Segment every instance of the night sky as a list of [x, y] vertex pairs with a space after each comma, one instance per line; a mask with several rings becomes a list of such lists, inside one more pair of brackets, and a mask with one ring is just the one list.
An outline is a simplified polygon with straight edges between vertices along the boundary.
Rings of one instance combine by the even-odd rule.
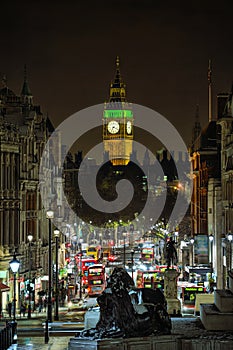
[[86, 107], [104, 102], [108, 99], [109, 85], [115, 74], [115, 57], [119, 54], [121, 62], [121, 74], [127, 86], [128, 101], [152, 108], [168, 118], [175, 126], [188, 144], [191, 139], [191, 131], [195, 118], [196, 103], [199, 103], [201, 123], [203, 127], [208, 121], [208, 87], [207, 76], [208, 60], [212, 59], [213, 104], [215, 109], [217, 92], [230, 92], [233, 76], [233, 28], [232, 23], [233, 1], [208, 1], [117, 0], [49, 1], [26, 1], [11, 1], [1, 4], [1, 35], [0, 73], [7, 75], [8, 86], [16, 93], [20, 92], [23, 80], [24, 63], [27, 64], [29, 84], [34, 97], [34, 103], [41, 105], [43, 113], [48, 113], [55, 126], [71, 114]]

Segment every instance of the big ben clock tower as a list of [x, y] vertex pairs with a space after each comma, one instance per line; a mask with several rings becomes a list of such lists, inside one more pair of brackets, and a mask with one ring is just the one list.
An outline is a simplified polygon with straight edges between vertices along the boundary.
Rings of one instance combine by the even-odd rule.
[[126, 89], [125, 85], [122, 80], [121, 76], [120, 71], [119, 57], [117, 55], [116, 62], [116, 71], [114, 80], [110, 86], [110, 94], [109, 101], [105, 103], [103, 114], [103, 132], [104, 150], [109, 153], [109, 157], [113, 165], [127, 165], [130, 160], [130, 156], [132, 152], [133, 136], [133, 114], [131, 104], [126, 101]]

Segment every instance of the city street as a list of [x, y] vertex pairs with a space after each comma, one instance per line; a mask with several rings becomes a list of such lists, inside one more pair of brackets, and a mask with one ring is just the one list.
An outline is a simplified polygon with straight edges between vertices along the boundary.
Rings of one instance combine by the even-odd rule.
[[[230, 341], [230, 344], [233, 344], [233, 334], [228, 332], [216, 332], [206, 331], [202, 326], [199, 317], [195, 317], [190, 315], [180, 318], [172, 318], [172, 334], [175, 336], [180, 336], [187, 339], [216, 339], [220, 339], [223, 341]], [[42, 336], [37, 337], [23, 336], [19, 336], [18, 340], [18, 344], [14, 344], [7, 350], [31, 350], [29, 349], [38, 350], [67, 350], [69, 341], [69, 340], [75, 336], [54, 336], [50, 336], [48, 345], [44, 343], [44, 337]]]
[[[45, 345], [44, 336], [32, 336], [23, 334], [19, 331], [18, 338], [18, 344], [13, 344], [8, 350], [27, 350], [32, 349], [39, 350], [64, 350], [68, 349], [68, 345], [70, 338], [74, 338], [75, 334], [67, 336], [60, 336], [50, 335], [48, 344]], [[198, 323], [196, 323], [196, 318], [192, 317], [187, 317], [182, 319], [178, 318], [172, 319], [173, 327], [173, 331], [172, 329], [173, 334], [179, 334], [184, 332], [190, 334], [196, 334], [199, 330]], [[32, 328], [41, 326], [41, 320], [35, 319], [30, 320], [24, 320], [20, 325], [19, 321], [19, 327], [25, 330], [27, 327]], [[66, 323], [68, 330], [69, 323]]]
[[75, 336], [78, 329], [83, 329], [83, 323], [77, 322], [73, 322], [66, 317], [67, 313], [67, 307], [65, 307], [60, 309], [59, 315], [60, 321], [53, 322], [49, 329], [50, 329], [49, 340], [48, 344], [45, 344], [45, 330], [44, 326], [47, 315], [46, 312], [37, 313], [33, 313], [31, 319], [26, 318], [17, 318], [18, 340], [18, 344], [12, 344], [9, 350], [17, 349], [22, 350], [36, 349], [45, 350], [49, 349], [52, 350], [58, 349], [60, 350], [64, 350], [68, 348], [68, 343], [70, 338]]
[[28, 350], [32, 349], [39, 350], [67, 350], [68, 348], [68, 344], [70, 337], [58, 337], [52, 336], [54, 337], [50, 337], [49, 343], [47, 344], [44, 343], [44, 339], [43, 337], [23, 338], [19, 338], [18, 344], [14, 344], [8, 349], [11, 350], [16, 350], [14, 349], [21, 350]]

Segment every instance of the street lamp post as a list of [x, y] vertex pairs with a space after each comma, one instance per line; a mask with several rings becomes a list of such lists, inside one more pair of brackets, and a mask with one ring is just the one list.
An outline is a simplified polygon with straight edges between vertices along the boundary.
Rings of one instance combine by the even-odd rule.
[[55, 243], [55, 309], [54, 320], [58, 321], [59, 319], [59, 298], [58, 281], [58, 268], [59, 270], [58, 263], [58, 243], [60, 231], [57, 228], [55, 231], [54, 229]]
[[211, 233], [209, 236], [210, 248], [210, 263], [211, 273], [211, 277], [212, 279], [213, 271], [213, 243], [214, 237]]
[[15, 252], [13, 258], [10, 262], [10, 267], [14, 275], [14, 279], [13, 292], [14, 295], [13, 300], [13, 343], [17, 343], [17, 330], [16, 313], [16, 275], [19, 269], [20, 264], [19, 260], [17, 260]]
[[134, 259], [134, 252], [135, 254], [134, 249], [132, 249], [131, 252], [131, 257], [132, 271], [132, 280], [133, 278], [133, 273]]
[[99, 243], [101, 247], [102, 250], [102, 233], [100, 231], [99, 236]]
[[191, 265], [194, 266], [194, 242], [195, 242], [194, 238], [192, 238], [190, 239], [191, 249]]
[[232, 267], [232, 247], [233, 235], [230, 231], [227, 236], [229, 243], [229, 271], [231, 271]]
[[46, 215], [46, 217], [49, 221], [49, 228], [48, 247], [48, 294], [47, 313], [47, 317], [45, 327], [45, 343], [47, 344], [49, 341], [49, 327], [48, 323], [52, 323], [52, 295], [51, 297], [52, 291], [52, 220], [54, 217], [54, 212], [51, 210], [47, 210]]
[[126, 241], [126, 237], [127, 233], [128, 232], [124, 231], [122, 232], [124, 241], [123, 252], [123, 259], [124, 269], [126, 265], [126, 243], [125, 245]]
[[31, 244], [33, 237], [30, 233], [27, 238], [28, 238], [29, 244], [29, 275], [28, 292], [29, 293], [28, 296], [29, 296], [28, 303], [28, 319], [32, 318], [31, 317], [31, 257], [32, 259], [31, 254]]
[[49, 221], [49, 235], [48, 258], [48, 297], [47, 314], [47, 318], [49, 323], [53, 322], [52, 321], [52, 220], [54, 217], [54, 213], [52, 210], [48, 210], [47, 213], [47, 218]]
[[79, 296], [81, 301], [82, 297], [82, 244], [83, 240], [81, 239], [80, 238], [79, 245], [80, 252], [79, 257], [80, 257], [79, 266], [79, 274], [80, 278], [79, 283], [80, 281], [80, 285]]

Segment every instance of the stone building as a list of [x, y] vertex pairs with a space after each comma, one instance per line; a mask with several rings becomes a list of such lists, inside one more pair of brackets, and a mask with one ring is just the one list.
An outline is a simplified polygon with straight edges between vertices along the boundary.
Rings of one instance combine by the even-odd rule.
[[[19, 289], [21, 294], [24, 294], [29, 276], [29, 264], [31, 274], [36, 288], [41, 288], [41, 281], [36, 279], [47, 273], [48, 227], [41, 203], [39, 191], [39, 164], [41, 155], [45, 144], [49, 134], [53, 131], [53, 127], [48, 117], [41, 113], [40, 106], [33, 104], [33, 96], [29, 87], [25, 68], [23, 85], [19, 96], [9, 88], [5, 77], [3, 80], [3, 85], [0, 91], [0, 196], [0, 280], [13, 284], [11, 277], [9, 280], [9, 262], [12, 258], [14, 251], [18, 256], [20, 261], [19, 280]], [[28, 239], [29, 233], [33, 237], [31, 244]], [[31, 258], [29, 262], [29, 243], [31, 251]]]
[[[222, 271], [221, 280], [224, 288], [227, 282], [227, 272], [233, 269], [232, 246], [233, 218], [233, 132], [232, 134], [233, 126], [233, 85], [231, 91], [231, 93], [225, 95], [226, 102], [221, 114], [221, 118], [219, 118], [218, 123], [221, 127], [221, 194], [222, 192], [221, 208], [222, 224], [220, 229], [221, 231], [221, 247], [220, 245], [221, 252], [220, 257], [221, 255]], [[223, 99], [223, 93], [220, 98]]]
[[[227, 272], [232, 269], [232, 237], [231, 233], [233, 229], [232, 225], [233, 211], [232, 173], [233, 169], [232, 162], [233, 151], [232, 134], [233, 123], [232, 102], [232, 90], [230, 94], [222, 93], [217, 95], [217, 105], [216, 118], [209, 118], [209, 122], [194, 141], [190, 152], [193, 168], [193, 193], [191, 207], [192, 233], [195, 240], [195, 248], [194, 252], [195, 256], [194, 262], [196, 265], [202, 263], [209, 265], [211, 276], [216, 282], [218, 288], [225, 288], [227, 283]], [[197, 244], [199, 235], [206, 236], [207, 254], [204, 260], [199, 256]], [[195, 129], [200, 129], [196, 118]], [[194, 129], [193, 134], [196, 134]]]

